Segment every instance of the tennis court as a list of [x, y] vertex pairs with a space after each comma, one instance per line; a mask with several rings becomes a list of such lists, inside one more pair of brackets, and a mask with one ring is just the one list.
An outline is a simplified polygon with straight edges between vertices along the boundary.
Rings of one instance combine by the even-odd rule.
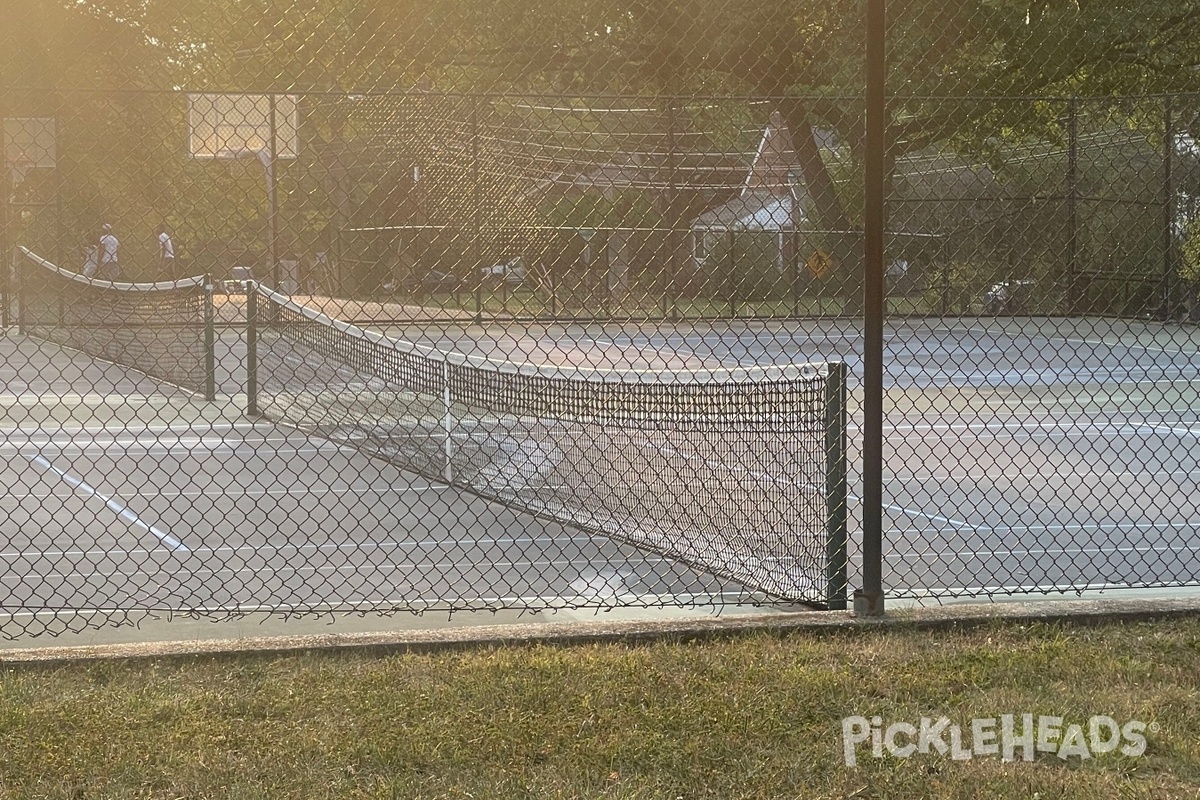
[[[902, 320], [888, 325], [885, 343], [885, 581], [890, 597], [922, 598], [1103, 589], [1191, 584], [1200, 566], [1200, 520], [1193, 509], [1200, 476], [1200, 358], [1191, 327], [1103, 319]], [[862, 483], [856, 446], [861, 409], [855, 391], [862, 368], [860, 327], [851, 321], [730, 322], [689, 322], [687, 331], [643, 326], [548, 327], [527, 330], [519, 337], [448, 331], [426, 337], [430, 345], [445, 349], [493, 348], [513, 358], [535, 355], [553, 357], [569, 343], [597, 363], [620, 356], [693, 364], [776, 364], [841, 360], [850, 368], [850, 537], [852, 566], [859, 518], [853, 509]]]
[[[555, 607], [582, 603], [601, 604], [634, 594], [647, 605], [690, 597], [747, 596], [745, 592], [663, 558], [536, 519], [446, 485], [433, 483], [349, 448], [241, 416], [236, 392], [215, 405], [164, 387], [121, 368], [12, 338], [5, 341], [7, 364], [42, 361], [65, 378], [45, 387], [28, 383], [37, 398], [5, 396], [3, 483], [11, 489], [4, 499], [4, 584], [10, 607], [193, 610], [277, 610], [342, 609]], [[107, 396], [75, 396], [69, 377], [76, 369], [96, 386], [111, 386]]]
[[[1199, 410], [1200, 360], [1191, 328], [1101, 319], [901, 321], [888, 326], [885, 343], [885, 583], [892, 597], [923, 597], [1147, 586], [1192, 583], [1199, 567], [1200, 523], [1193, 507], [1200, 475]], [[752, 334], [722, 338], [719, 331], [660, 340], [685, 349], [720, 343], [732, 357], [766, 359], [845, 359], [854, 375], [861, 375], [861, 334], [855, 326], [790, 326], [788, 335], [751, 325]], [[852, 422], [850, 487], [860, 485]]]
[[[850, 585], [857, 575], [858, 426], [862, 331], [852, 321], [729, 321], [611, 325], [424, 324], [390, 329], [384, 356], [361, 357], [340, 343], [347, 327], [311, 330], [312, 320], [283, 303], [265, 317], [254, 348], [238, 326], [217, 331], [211, 372], [216, 401], [10, 329], [3, 343], [4, 552], [6, 604], [27, 614], [80, 608], [174, 612], [561, 608], [776, 602], [818, 597], [826, 530], [819, 510], [806, 517], [771, 516], [771, 508], [799, 508], [826, 489], [812, 477], [823, 469], [816, 395], [773, 394], [748, 405], [711, 404], [714, 376], [776, 380], [791, 391], [812, 378], [798, 366], [842, 361], [849, 368]], [[1199, 525], [1189, 500], [1197, 494], [1200, 362], [1190, 330], [1152, 323], [1089, 319], [977, 320], [897, 322], [887, 329], [886, 582], [890, 596], [915, 598], [1185, 584], [1197, 573]], [[593, 392], [552, 401], [554, 425], [529, 425], [532, 397], [510, 387], [484, 386], [471, 411], [461, 382], [439, 374], [485, 362], [518, 364], [521, 378], [592, 379]], [[647, 419], [694, 423], [705, 416], [749, 424], [763, 437], [740, 449], [726, 429], [645, 429]], [[629, 401], [628, 387], [664, 375], [704, 376], [698, 389]], [[396, 389], [395, 376], [374, 374], [384, 357], [402, 372], [415, 352], [437, 369]], [[768, 530], [768, 536], [705, 537], [712, 530]], [[643, 424], [637, 457], [628, 456], [631, 422]], [[613, 374], [623, 388], [619, 403], [604, 393]], [[811, 444], [789, 451], [779, 430]], [[781, 427], [781, 422], [812, 421], [811, 431]], [[766, 419], [792, 404], [810, 411]], [[252, 397], [262, 402], [261, 416], [245, 414]], [[252, 349], [256, 380], [247, 386]]]

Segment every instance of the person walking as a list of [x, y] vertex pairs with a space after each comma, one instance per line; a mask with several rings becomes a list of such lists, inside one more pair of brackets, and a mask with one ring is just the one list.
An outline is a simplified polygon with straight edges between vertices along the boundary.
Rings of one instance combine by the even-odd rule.
[[165, 223], [159, 226], [157, 238], [158, 242], [158, 257], [159, 265], [162, 270], [162, 274], [166, 277], [174, 277], [173, 269], [175, 254], [173, 241]]
[[110, 224], [104, 224], [102, 228], [102, 234], [100, 238], [99, 257], [99, 264], [96, 274], [97, 279], [115, 281], [120, 277], [119, 254], [119, 248], [120, 244]]
[[81, 247], [81, 252], [84, 259], [84, 265], [82, 271], [83, 276], [89, 279], [94, 278], [98, 268], [99, 250], [98, 244], [92, 242]]

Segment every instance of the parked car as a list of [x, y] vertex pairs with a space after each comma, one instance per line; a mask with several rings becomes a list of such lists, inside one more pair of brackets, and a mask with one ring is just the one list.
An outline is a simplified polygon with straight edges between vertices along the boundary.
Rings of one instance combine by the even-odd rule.
[[429, 270], [421, 280], [421, 288], [426, 291], [457, 291], [463, 288], [464, 282], [459, 276], [449, 273], [437, 270]]
[[519, 284], [525, 281], [526, 273], [525, 266], [521, 257], [517, 256], [502, 263], [482, 268], [482, 273], [485, 280], [493, 280], [502, 279], [509, 284]]
[[1029, 303], [1035, 282], [1031, 280], [1022, 279], [1006, 281], [994, 284], [985, 291], [982, 298], [983, 314], [1017, 314], [1025, 311]]
[[380, 287], [386, 292], [394, 292], [400, 290], [410, 294], [440, 292], [450, 292], [459, 291], [464, 288], [464, 281], [454, 274], [437, 270], [429, 270], [425, 275], [419, 278], [412, 276], [399, 281], [392, 277]]

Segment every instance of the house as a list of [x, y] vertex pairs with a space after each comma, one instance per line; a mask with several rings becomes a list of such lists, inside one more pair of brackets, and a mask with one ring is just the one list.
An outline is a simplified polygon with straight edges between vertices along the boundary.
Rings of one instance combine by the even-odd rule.
[[746, 239], [745, 233], [759, 234], [751, 237], [757, 241], [756, 250], [763, 251], [781, 273], [786, 268], [790, 232], [801, 229], [810, 221], [806, 209], [808, 197], [803, 185], [796, 177], [795, 154], [790, 133], [780, 113], [774, 112], [763, 132], [754, 158], [737, 196], [700, 214], [690, 223], [692, 258], [697, 269], [703, 268], [710, 255], [721, 247], [722, 240], [732, 240], [736, 231], [739, 238]]

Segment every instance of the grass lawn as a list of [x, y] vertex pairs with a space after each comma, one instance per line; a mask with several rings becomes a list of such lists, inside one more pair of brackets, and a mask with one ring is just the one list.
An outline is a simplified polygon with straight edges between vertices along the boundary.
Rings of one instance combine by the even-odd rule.
[[[596, 798], [1200, 798], [1200, 619], [1091, 627], [1000, 624], [958, 633], [906, 630], [746, 635], [717, 641], [560, 647], [533, 645], [430, 654], [315, 654], [100, 663], [61, 667], [6, 667], [0, 678], [0, 797], [155, 797], [304, 798], [313, 797]], [[1144, 756], [1103, 753], [1090, 758], [1042, 753], [1031, 763], [988, 755], [960, 761], [935, 753], [876, 759], [864, 744], [854, 768], [844, 764], [841, 718], [879, 715], [886, 724], [946, 716], [969, 732], [972, 719], [1008, 713], [1058, 716], [1085, 727], [1094, 714], [1147, 724]]]

